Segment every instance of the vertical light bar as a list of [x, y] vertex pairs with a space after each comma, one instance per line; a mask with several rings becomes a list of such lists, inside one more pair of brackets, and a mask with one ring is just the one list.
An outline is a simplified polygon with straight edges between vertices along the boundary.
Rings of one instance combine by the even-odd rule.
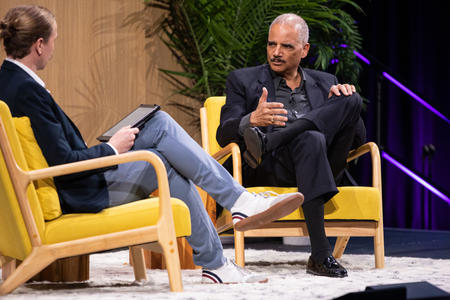
[[401, 170], [406, 174], [422, 185], [437, 196], [444, 200], [445, 201], [450, 204], [450, 199], [444, 194], [438, 190], [429, 183], [413, 172], [383, 151], [382, 152], [382, 157]]
[[383, 76], [389, 80], [397, 86], [408, 94], [414, 99], [438, 116], [442, 119], [449, 124], [450, 120], [434, 108], [428, 103], [421, 98], [416, 94], [402, 84], [386, 72], [382, 72]]

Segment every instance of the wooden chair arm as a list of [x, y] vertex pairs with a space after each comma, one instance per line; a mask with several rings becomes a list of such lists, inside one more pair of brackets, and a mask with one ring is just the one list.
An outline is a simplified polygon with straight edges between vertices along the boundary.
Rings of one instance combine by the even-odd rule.
[[381, 194], [381, 163], [379, 149], [376, 144], [372, 142], [369, 142], [365, 144], [354, 150], [350, 151], [350, 152], [347, 158], [347, 163], [369, 152], [371, 156], [372, 170], [372, 186], [379, 189]]
[[241, 155], [239, 146], [235, 143], [234, 142], [229, 144], [217, 152], [211, 155], [212, 157], [218, 161], [223, 158], [230, 154], [231, 154], [233, 166], [233, 177], [238, 183], [242, 185], [241, 161]]
[[169, 186], [168, 184], [167, 173], [164, 164], [158, 156], [148, 151], [140, 150], [117, 155], [108, 156], [71, 163], [54, 166], [42, 169], [34, 170], [26, 172], [30, 181], [46, 178], [70, 174], [76, 173], [84, 171], [116, 165], [136, 161], [145, 161], [153, 165], [157, 176], [160, 202], [160, 216], [164, 215], [167, 211], [171, 211]]
[[[373, 142], [369, 142], [351, 151], [350, 152], [346, 161], [349, 162], [369, 152], [371, 156], [372, 172], [372, 186], [377, 188], [381, 191], [381, 163], [379, 150], [377, 145]], [[236, 181], [242, 184], [241, 162], [241, 158], [239, 146], [235, 143], [230, 143], [219, 151], [211, 155], [214, 159], [218, 160], [222, 159], [231, 153], [233, 165], [233, 176]]]

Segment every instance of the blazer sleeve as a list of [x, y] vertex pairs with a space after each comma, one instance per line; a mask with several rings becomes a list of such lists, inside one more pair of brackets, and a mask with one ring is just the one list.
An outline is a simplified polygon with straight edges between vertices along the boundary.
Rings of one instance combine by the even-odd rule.
[[[21, 114], [29, 117], [37, 141], [49, 165], [57, 165], [90, 159], [114, 154], [113, 149], [104, 143], [88, 148], [84, 143], [75, 130], [69, 131], [63, 127], [64, 125], [55, 102], [44, 88], [28, 83], [22, 89], [21, 95], [17, 101], [17, 107]], [[69, 120], [66, 125], [69, 127]]]
[[228, 77], [226, 83], [226, 102], [221, 111], [220, 124], [217, 131], [216, 136], [219, 145], [223, 147], [232, 142], [235, 142], [242, 146], [243, 140], [239, 133], [239, 126], [242, 118], [250, 112], [247, 108], [246, 90], [245, 85], [238, 77], [236, 71], [232, 71]]

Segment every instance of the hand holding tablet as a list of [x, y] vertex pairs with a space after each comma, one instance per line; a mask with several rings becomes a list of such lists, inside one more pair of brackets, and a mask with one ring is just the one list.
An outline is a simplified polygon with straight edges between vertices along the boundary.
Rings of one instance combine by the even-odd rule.
[[141, 129], [146, 122], [160, 109], [160, 106], [155, 104], [153, 105], [142, 104], [135, 109], [135, 110], [130, 113], [96, 139], [102, 142], [108, 142], [111, 137], [118, 131], [122, 128], [127, 126], [136, 127]]

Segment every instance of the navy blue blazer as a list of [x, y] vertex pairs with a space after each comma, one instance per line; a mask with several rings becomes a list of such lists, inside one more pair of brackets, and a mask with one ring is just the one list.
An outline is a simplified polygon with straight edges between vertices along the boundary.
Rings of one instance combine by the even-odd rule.
[[[115, 154], [112, 148], [104, 143], [88, 148], [85, 143], [78, 129], [70, 119], [53, 99], [50, 93], [23, 70], [12, 62], [4, 61], [0, 69], [0, 99], [6, 102], [10, 109], [13, 116], [18, 117], [26, 116], [30, 118], [32, 128], [37, 141], [47, 161], [50, 166], [68, 163]], [[63, 213], [98, 212], [109, 205], [109, 198], [105, 178], [103, 173], [105, 169], [98, 169], [93, 171], [82, 172], [77, 174], [55, 177], [54, 181], [57, 189]]]
[[[223, 147], [231, 142], [235, 142], [240, 146], [241, 150], [245, 149], [245, 145], [243, 139], [238, 133], [239, 125], [242, 118], [256, 109], [264, 86], [268, 91], [268, 101], [275, 101], [275, 88], [268, 63], [260, 66], [239, 69], [234, 71], [229, 74], [226, 84], [226, 104], [222, 107], [220, 124], [216, 134], [216, 138], [219, 144]], [[337, 78], [332, 74], [304, 68], [305, 89], [312, 109], [316, 108], [328, 100], [328, 94], [331, 86], [338, 83]], [[270, 132], [273, 126], [261, 127], [262, 132]]]

